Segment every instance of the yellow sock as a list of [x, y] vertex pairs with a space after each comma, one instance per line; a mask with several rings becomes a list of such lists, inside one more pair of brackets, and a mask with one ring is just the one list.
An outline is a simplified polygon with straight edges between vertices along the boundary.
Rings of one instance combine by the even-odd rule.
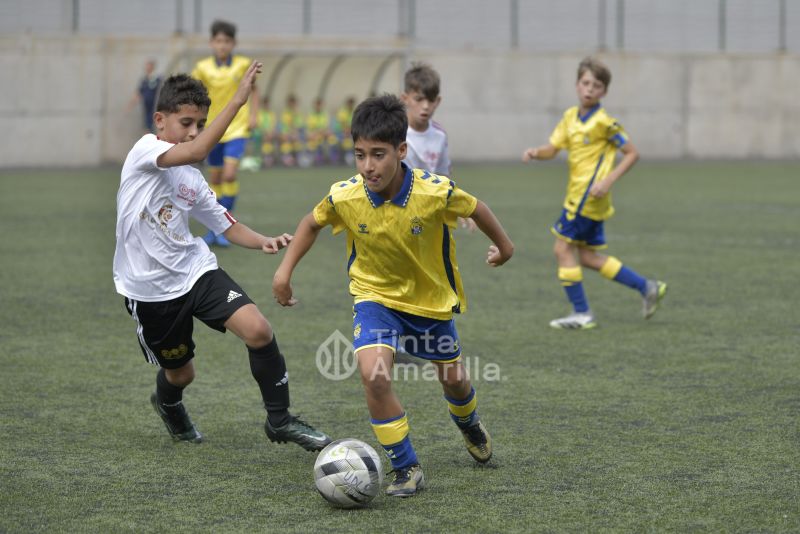
[[573, 267], [558, 267], [558, 277], [562, 286], [570, 286], [582, 282], [582, 270], [580, 266]]
[[228, 181], [221, 183], [221, 192], [223, 197], [237, 197], [240, 188], [238, 180], [228, 182]]
[[620, 260], [613, 256], [609, 256], [607, 260], [604, 264], [599, 271], [602, 276], [610, 280], [613, 280], [622, 268], [622, 264]]

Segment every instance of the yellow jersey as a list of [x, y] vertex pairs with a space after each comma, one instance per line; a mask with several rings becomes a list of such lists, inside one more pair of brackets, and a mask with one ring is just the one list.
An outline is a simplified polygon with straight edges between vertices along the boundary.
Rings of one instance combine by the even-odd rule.
[[405, 172], [402, 188], [394, 198], [388, 201], [369, 190], [360, 174], [332, 186], [329, 194], [312, 210], [315, 221], [322, 226], [331, 225], [334, 234], [347, 230], [346, 258], [350, 292], [356, 302], [373, 301], [395, 310], [438, 320], [450, 320], [453, 314], [466, 311], [466, 299], [456, 259], [455, 241], [451, 233], [459, 217], [470, 217], [477, 206], [477, 199], [457, 187], [453, 180], [418, 169], [410, 169], [403, 164]]
[[[235, 93], [244, 75], [252, 61], [244, 56], [232, 55], [227, 63], [218, 63], [215, 57], [211, 56], [199, 61], [190, 75], [201, 81], [208, 91], [211, 103], [208, 115], [208, 123], [211, 124], [216, 117], [228, 103]], [[247, 138], [249, 134], [249, 120], [250, 106], [248, 101], [238, 112], [220, 140], [221, 143], [240, 138]]]
[[591, 197], [588, 192], [594, 182], [603, 180], [613, 169], [617, 150], [629, 141], [624, 128], [598, 104], [584, 116], [580, 117], [578, 106], [571, 107], [563, 115], [550, 137], [550, 144], [559, 149], [568, 149], [569, 180], [563, 207], [572, 215], [579, 214], [590, 219], [600, 221], [611, 217], [614, 212], [610, 193], [602, 198]]

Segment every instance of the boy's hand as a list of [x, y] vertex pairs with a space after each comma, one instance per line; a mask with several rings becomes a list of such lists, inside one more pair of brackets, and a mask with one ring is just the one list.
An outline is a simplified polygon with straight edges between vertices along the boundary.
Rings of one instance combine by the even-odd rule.
[[289, 280], [283, 277], [277, 271], [274, 277], [272, 285], [274, 299], [282, 306], [293, 306], [298, 303], [297, 299], [293, 298], [293, 289]]
[[486, 263], [493, 267], [497, 267], [502, 265], [508, 261], [511, 257], [512, 253], [501, 253], [498, 247], [494, 245], [490, 245], [488, 252], [487, 257]]
[[599, 182], [595, 182], [590, 189], [589, 193], [591, 197], [598, 198], [602, 198], [608, 194], [610, 190], [611, 184], [608, 180], [604, 180]]
[[527, 148], [523, 153], [522, 157], [522, 161], [527, 163], [528, 162], [534, 159], [538, 159], [538, 150], [535, 148]]
[[245, 73], [236, 92], [231, 100], [231, 102], [240, 107], [247, 103], [254, 88], [257, 75], [261, 73], [263, 65], [261, 62], [253, 61]]
[[275, 254], [280, 250], [288, 246], [291, 241], [293, 236], [287, 233], [282, 234], [282, 235], [274, 237], [267, 237], [266, 241], [262, 246], [262, 251], [267, 254]]

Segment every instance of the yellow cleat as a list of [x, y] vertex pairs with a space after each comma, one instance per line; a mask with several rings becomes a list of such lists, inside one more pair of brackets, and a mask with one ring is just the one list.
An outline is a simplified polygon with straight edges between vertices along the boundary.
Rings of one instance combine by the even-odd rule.
[[425, 484], [424, 475], [419, 464], [415, 464], [408, 467], [394, 470], [394, 479], [385, 491], [387, 496], [402, 497], [409, 497], [415, 495], [418, 491], [423, 489]]
[[492, 455], [492, 442], [491, 437], [480, 420], [478, 423], [472, 425], [466, 429], [461, 430], [464, 437], [467, 449], [471, 456], [477, 461], [481, 463], [487, 463]]

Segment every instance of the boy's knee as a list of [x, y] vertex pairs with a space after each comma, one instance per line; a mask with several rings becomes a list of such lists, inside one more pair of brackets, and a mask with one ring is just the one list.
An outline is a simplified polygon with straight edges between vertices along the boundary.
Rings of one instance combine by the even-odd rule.
[[371, 369], [362, 371], [362, 382], [366, 390], [370, 396], [379, 398], [390, 394], [391, 390], [391, 382], [390, 377], [386, 376], [377, 366]]
[[188, 364], [176, 369], [164, 369], [166, 377], [169, 383], [175, 386], [182, 387], [188, 386], [195, 378], [195, 371], [193, 365]]
[[265, 346], [271, 342], [273, 338], [273, 333], [271, 326], [267, 320], [262, 314], [258, 313], [251, 318], [241, 332], [241, 336], [247, 346], [257, 348]]

